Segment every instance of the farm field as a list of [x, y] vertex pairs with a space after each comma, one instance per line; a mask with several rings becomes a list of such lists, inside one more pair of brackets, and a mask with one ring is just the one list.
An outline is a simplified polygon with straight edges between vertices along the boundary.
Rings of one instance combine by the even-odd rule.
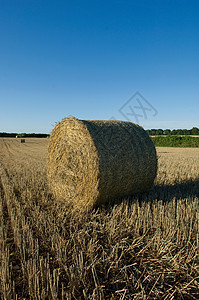
[[199, 299], [199, 148], [157, 148], [158, 158], [158, 174], [154, 186], [149, 193], [117, 201], [92, 210], [87, 213], [79, 211], [75, 211], [59, 202], [51, 193], [47, 181], [46, 170], [48, 139], [27, 138], [25, 143], [21, 145], [20, 140], [12, 138], [0, 138], [0, 289], [0, 294], [2, 299], [119, 299]]

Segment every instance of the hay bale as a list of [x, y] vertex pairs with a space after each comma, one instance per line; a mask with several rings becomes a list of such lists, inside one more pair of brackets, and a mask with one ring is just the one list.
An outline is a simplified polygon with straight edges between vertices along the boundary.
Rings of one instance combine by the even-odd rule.
[[109, 121], [105, 121], [95, 120], [91, 121], [79, 120], [73, 117], [69, 117], [64, 119], [56, 125], [51, 134], [48, 152], [48, 175], [50, 187], [55, 195], [59, 198], [76, 206], [80, 206], [91, 207], [96, 204], [101, 204], [110, 199], [120, 198], [138, 193], [148, 192], [153, 184], [157, 171], [157, 157], [155, 147], [146, 131], [140, 126], [130, 122], [118, 121], [113, 120]]

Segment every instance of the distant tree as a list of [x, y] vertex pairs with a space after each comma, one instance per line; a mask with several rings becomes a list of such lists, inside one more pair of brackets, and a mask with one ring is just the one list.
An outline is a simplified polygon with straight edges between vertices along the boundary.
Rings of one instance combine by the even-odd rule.
[[171, 135], [177, 135], [177, 131], [178, 130], [174, 129], [171, 131]]
[[199, 128], [195, 127], [194, 127], [190, 130], [190, 134], [193, 135], [199, 135]]
[[151, 129], [151, 133], [152, 137], [154, 135], [156, 135], [157, 129]]
[[21, 138], [22, 137], [26, 137], [26, 133], [22, 133], [17, 135]]
[[183, 131], [183, 135], [190, 135], [190, 130], [185, 129], [181, 130]]
[[171, 132], [171, 130], [169, 129], [165, 129], [164, 132], [165, 135], [169, 135]]
[[176, 131], [177, 135], [183, 135], [184, 133], [182, 129], [177, 129]]
[[156, 135], [163, 135], [164, 133], [163, 129], [157, 129], [156, 131]]
[[151, 130], [149, 129], [145, 131], [150, 135], [151, 135]]

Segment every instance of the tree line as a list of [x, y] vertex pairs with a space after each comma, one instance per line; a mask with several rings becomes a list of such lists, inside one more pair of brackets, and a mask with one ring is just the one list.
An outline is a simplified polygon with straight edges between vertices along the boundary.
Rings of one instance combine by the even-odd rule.
[[35, 138], [47, 138], [45, 137], [49, 136], [49, 134], [37, 133], [12, 133], [0, 132], [0, 137], [16, 137], [16, 136], [20, 138], [34, 137]]
[[[170, 135], [199, 135], [199, 128], [195, 127], [191, 128], [193, 129], [172, 129], [174, 130], [166, 129], [150, 129], [146, 130], [150, 136], [157, 136], [161, 135], [165, 136]], [[15, 137], [17, 136], [22, 138], [29, 137], [45, 138], [50, 135], [49, 134], [37, 133], [12, 133], [0, 132], [0, 137]]]
[[169, 135], [199, 135], [199, 128], [195, 127], [191, 128], [193, 129], [174, 129], [172, 130], [168, 129], [162, 130], [164, 129], [150, 129], [145, 131], [147, 131], [149, 135], [154, 136], [159, 135], [157, 136], [162, 135], [166, 135], [164, 136]]

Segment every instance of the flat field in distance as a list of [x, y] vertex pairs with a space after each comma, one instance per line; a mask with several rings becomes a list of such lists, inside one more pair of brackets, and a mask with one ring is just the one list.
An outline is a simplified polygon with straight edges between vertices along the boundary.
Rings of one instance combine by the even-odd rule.
[[25, 143], [21, 144], [20, 139], [8, 138], [0, 138], [0, 282], [0, 291], [1, 299], [136, 299], [199, 299], [199, 148], [157, 148], [159, 166], [157, 179], [154, 186], [148, 194], [138, 195], [97, 208], [88, 213], [76, 212], [60, 203], [51, 193], [47, 185], [46, 168], [48, 139], [26, 138]]

